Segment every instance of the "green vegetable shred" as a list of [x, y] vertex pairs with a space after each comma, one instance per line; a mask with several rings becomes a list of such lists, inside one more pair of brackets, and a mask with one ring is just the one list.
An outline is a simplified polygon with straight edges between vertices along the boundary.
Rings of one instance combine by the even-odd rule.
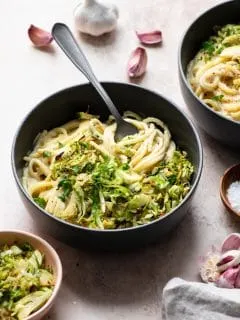
[[52, 272], [44, 267], [44, 257], [39, 251], [34, 249], [29, 243], [19, 245], [15, 244], [10, 246], [6, 245], [0, 248], [0, 319], [6, 319], [11, 320], [13, 319], [24, 320], [31, 314], [45, 304], [50, 297], [53, 291], [54, 279]]

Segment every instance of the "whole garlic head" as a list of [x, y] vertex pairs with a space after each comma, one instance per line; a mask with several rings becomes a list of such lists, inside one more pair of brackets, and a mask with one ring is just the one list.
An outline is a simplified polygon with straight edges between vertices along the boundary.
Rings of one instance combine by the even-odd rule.
[[95, 0], [83, 0], [76, 8], [74, 13], [75, 21], [76, 26], [79, 31], [94, 36], [99, 36], [105, 33], [110, 32], [116, 28], [118, 16], [119, 16], [117, 7], [113, 4], [108, 3], [104, 4], [99, 2]]

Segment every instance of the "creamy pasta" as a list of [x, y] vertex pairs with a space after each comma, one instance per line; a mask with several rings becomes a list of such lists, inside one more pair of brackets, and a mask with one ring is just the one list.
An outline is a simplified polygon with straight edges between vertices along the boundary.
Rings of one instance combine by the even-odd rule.
[[195, 94], [209, 106], [221, 114], [236, 121], [240, 121], [240, 25], [229, 24], [221, 28], [217, 28], [216, 35], [210, 37], [208, 41], [204, 42], [202, 48], [188, 66], [187, 76], [190, 83]]
[[23, 159], [27, 162], [23, 174], [23, 184], [25, 188], [37, 204], [53, 215], [64, 220], [90, 228], [109, 229], [127, 227], [147, 223], [170, 211], [180, 203], [190, 189], [190, 181], [193, 170], [193, 166], [187, 158], [186, 152], [177, 150], [168, 128], [161, 120], [151, 117], [143, 119], [139, 116], [129, 111], [124, 113], [125, 120], [134, 125], [138, 130], [137, 134], [125, 137], [119, 141], [114, 140], [116, 124], [112, 117], [105, 123], [101, 122], [97, 116], [82, 112], [78, 113], [78, 118], [50, 131], [44, 131], [37, 137], [34, 149]]

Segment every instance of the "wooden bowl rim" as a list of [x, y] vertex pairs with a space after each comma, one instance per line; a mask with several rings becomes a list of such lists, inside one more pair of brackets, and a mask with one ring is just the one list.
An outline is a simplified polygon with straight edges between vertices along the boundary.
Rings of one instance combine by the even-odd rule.
[[[228, 210], [228, 211], [237, 216], [240, 218], [240, 213], [236, 212], [232, 207], [229, 201], [226, 193], [227, 189], [227, 188], [223, 187], [225, 186], [226, 178], [232, 175], [234, 171], [238, 169], [238, 167], [240, 172], [240, 163], [237, 164], [235, 164], [230, 167], [226, 169], [221, 178], [220, 185], [220, 196], [223, 203]], [[229, 184], [230, 185], [232, 182]]]

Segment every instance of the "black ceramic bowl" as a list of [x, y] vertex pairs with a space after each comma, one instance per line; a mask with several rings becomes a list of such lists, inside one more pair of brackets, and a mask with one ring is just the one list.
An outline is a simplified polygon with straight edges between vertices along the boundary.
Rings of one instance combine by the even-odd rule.
[[88, 84], [72, 87], [59, 92], [49, 97], [36, 106], [26, 117], [23, 121], [18, 130], [13, 143], [12, 154], [12, 168], [21, 197], [28, 211], [37, 225], [47, 232], [59, 239], [74, 246], [87, 246], [109, 250], [135, 247], [155, 241], [162, 235], [164, 235], [179, 223], [187, 212], [191, 198], [198, 184], [202, 168], [202, 147], [197, 133], [189, 119], [173, 104], [158, 94], [134, 85], [119, 83], [103, 83], [104, 86], [121, 112], [128, 110], [140, 113], [147, 116], [153, 116], [161, 119], [167, 124], [177, 145], [188, 152], [189, 157], [195, 168], [195, 172], [192, 179], [192, 188], [182, 203], [170, 213], [147, 225], [118, 230], [94, 230], [74, 225], [54, 217], [36, 205], [24, 189], [21, 180], [24, 163], [23, 158], [33, 146], [33, 142], [38, 133], [45, 129], [50, 129], [59, 126], [76, 117], [76, 112], [81, 111], [86, 111], [86, 107], [90, 105], [90, 112], [96, 114], [100, 114], [102, 120], [108, 119], [109, 112], [96, 91]]
[[187, 66], [189, 63], [200, 49], [203, 42], [207, 40], [213, 33], [214, 26], [223, 26], [229, 23], [240, 23], [240, 18], [239, 14], [240, 10], [240, 1], [236, 0], [225, 2], [214, 7], [205, 12], [194, 21], [187, 30], [184, 35], [180, 45], [178, 61], [179, 69], [180, 83], [183, 96], [187, 106], [194, 117], [199, 126], [203, 128], [208, 134], [222, 143], [236, 148], [240, 148], [240, 123], [236, 121], [228, 119], [212, 110], [211, 108], [204, 103], [195, 95], [186, 78]]

